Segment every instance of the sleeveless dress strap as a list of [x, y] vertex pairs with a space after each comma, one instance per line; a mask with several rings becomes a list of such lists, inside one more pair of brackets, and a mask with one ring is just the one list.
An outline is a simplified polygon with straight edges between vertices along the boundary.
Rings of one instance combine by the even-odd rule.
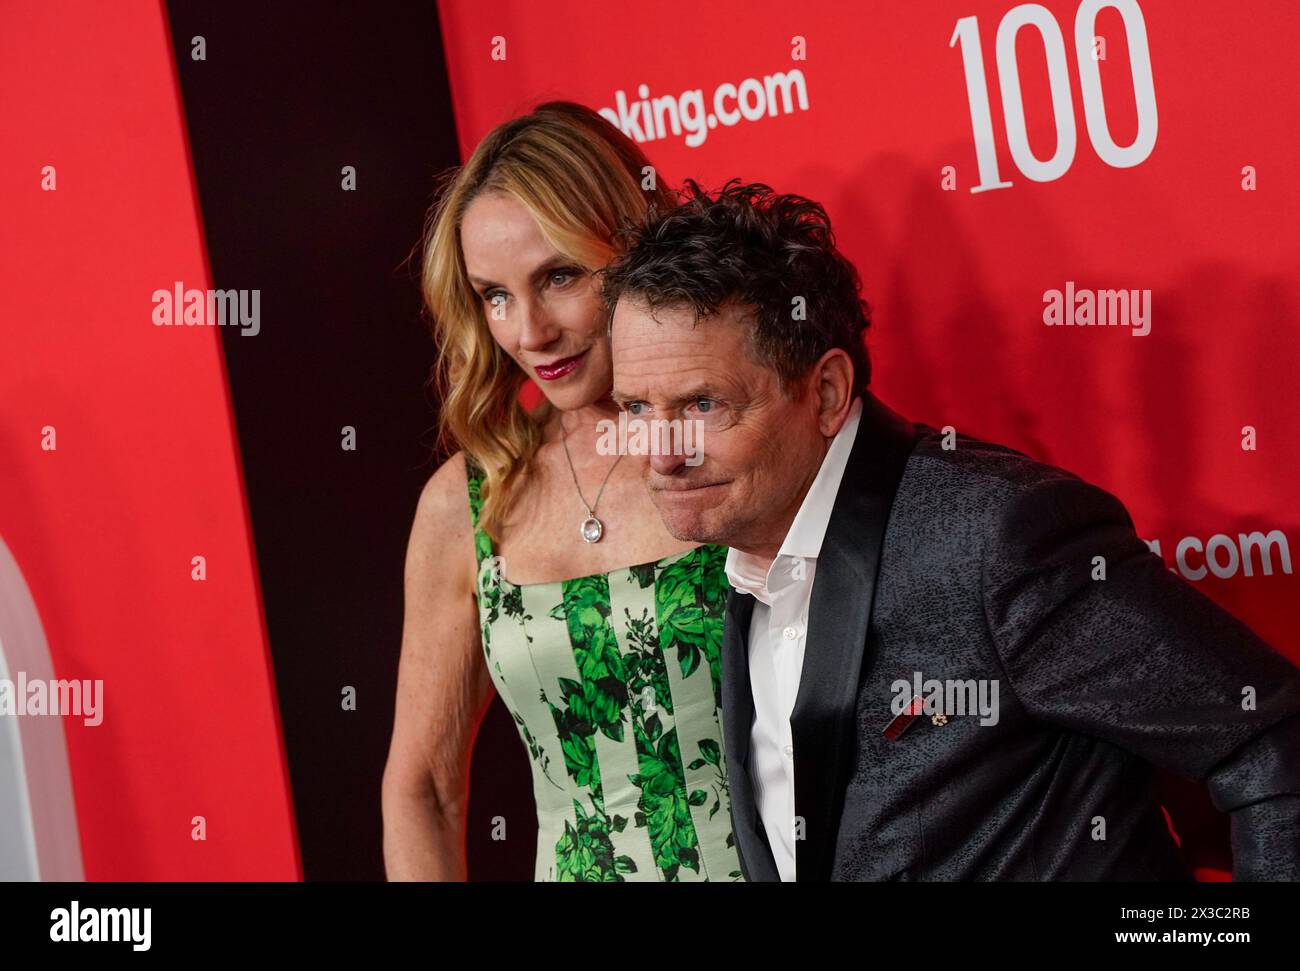
[[480, 525], [480, 517], [482, 504], [481, 490], [485, 475], [481, 467], [466, 454], [464, 458], [466, 468], [469, 502], [474, 535], [476, 559], [481, 572], [484, 561], [495, 556], [492, 540]]

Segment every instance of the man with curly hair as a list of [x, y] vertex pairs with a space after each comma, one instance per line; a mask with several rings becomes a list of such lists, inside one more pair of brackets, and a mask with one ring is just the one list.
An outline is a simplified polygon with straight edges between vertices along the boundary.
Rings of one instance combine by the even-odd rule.
[[1123, 503], [1099, 487], [1005, 447], [908, 421], [872, 395], [865, 337], [870, 318], [855, 269], [837, 250], [829, 219], [817, 202], [734, 181], [713, 194], [688, 181], [679, 204], [629, 229], [626, 252], [604, 274], [614, 362], [613, 398], [633, 417], [697, 422], [704, 431], [702, 462], [667, 451], [636, 458], [668, 532], [680, 539], [727, 545], [728, 602], [722, 680], [725, 756], [730, 765], [733, 826], [747, 880], [1188, 880], [1189, 872], [1152, 792], [1155, 765], [1204, 782], [1217, 809], [1230, 814], [1236, 879], [1300, 879], [1300, 671], [1219, 606], [1172, 573], [1136, 534]]

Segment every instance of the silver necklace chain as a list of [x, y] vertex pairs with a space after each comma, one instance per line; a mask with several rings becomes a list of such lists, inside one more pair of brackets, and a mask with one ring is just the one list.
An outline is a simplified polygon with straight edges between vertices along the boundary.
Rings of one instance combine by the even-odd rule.
[[561, 442], [576, 490], [583, 505], [589, 516], [580, 526], [580, 534], [586, 543], [597, 543], [603, 535], [603, 524], [595, 515], [596, 508], [612, 473], [623, 456], [622, 452], [608, 470], [601, 484], [594, 503], [588, 504], [579, 484], [567, 444], [567, 436], [561, 423]]

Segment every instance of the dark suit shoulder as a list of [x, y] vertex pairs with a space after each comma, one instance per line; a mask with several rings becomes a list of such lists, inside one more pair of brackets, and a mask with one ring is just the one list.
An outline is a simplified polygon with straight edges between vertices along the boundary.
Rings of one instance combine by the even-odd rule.
[[1000, 492], [1009, 487], [1014, 488], [1032, 486], [1045, 480], [1065, 478], [1079, 480], [1078, 476], [1066, 469], [1037, 460], [1022, 452], [1008, 446], [958, 433], [948, 435], [927, 425], [917, 423], [918, 437], [912, 458], [917, 464], [927, 466], [922, 470], [927, 476], [951, 480], [962, 487]]
[[907, 464], [905, 477], [914, 477], [914, 485], [922, 485], [928, 489], [953, 490], [979, 495], [985, 499], [1008, 498], [1048, 482], [1068, 481], [1109, 494], [1100, 486], [1094, 485], [1065, 468], [1035, 459], [1012, 447], [961, 434], [946, 435], [929, 425], [918, 424], [917, 445]]
[[929, 425], [917, 424], [916, 446], [909, 457], [894, 500], [893, 519], [914, 525], [926, 522], [929, 528], [983, 547], [988, 538], [1019, 533], [1026, 519], [1040, 521], [1046, 513], [1078, 521], [1111, 521], [1131, 526], [1131, 520], [1121, 500], [1102, 488], [1084, 480], [1071, 471], [1035, 459], [1011, 447], [961, 434], [947, 435]]

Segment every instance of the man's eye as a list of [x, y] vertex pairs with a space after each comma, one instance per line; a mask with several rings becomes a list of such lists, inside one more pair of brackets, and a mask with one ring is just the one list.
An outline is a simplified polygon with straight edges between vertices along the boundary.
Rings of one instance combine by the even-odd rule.
[[716, 403], [713, 399], [705, 398], [698, 398], [695, 403], [698, 410], [704, 413], [710, 412], [714, 407]]
[[630, 402], [625, 406], [628, 413], [634, 416], [638, 416], [642, 413], [643, 403], [641, 402]]

